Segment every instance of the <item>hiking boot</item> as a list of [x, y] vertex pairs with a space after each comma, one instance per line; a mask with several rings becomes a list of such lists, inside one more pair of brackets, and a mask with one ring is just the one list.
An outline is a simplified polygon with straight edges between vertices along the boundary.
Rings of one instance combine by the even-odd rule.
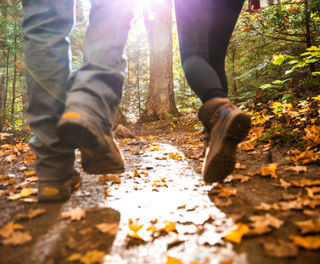
[[247, 135], [250, 129], [251, 122], [250, 117], [239, 109], [239, 108], [232, 104], [228, 98], [215, 98], [206, 102], [199, 110], [199, 118], [202, 122], [206, 130], [206, 138], [207, 142], [205, 158], [202, 171], [203, 178], [206, 183], [220, 182], [233, 171], [235, 165], [237, 144], [243, 140]]
[[40, 179], [38, 186], [38, 201], [41, 202], [62, 202], [68, 200], [72, 192], [80, 186], [81, 181], [79, 172], [75, 169], [69, 176], [64, 179], [59, 180], [55, 181], [50, 181], [46, 180], [42, 181]]
[[92, 110], [88, 109], [85, 111], [81, 108], [75, 106], [75, 107], [68, 110], [63, 114], [58, 124], [57, 132], [60, 139], [67, 144], [75, 148], [79, 148], [82, 156], [82, 166], [85, 172], [92, 174], [120, 173], [124, 171], [124, 162], [121, 154], [114, 140], [110, 124], [101, 121]]

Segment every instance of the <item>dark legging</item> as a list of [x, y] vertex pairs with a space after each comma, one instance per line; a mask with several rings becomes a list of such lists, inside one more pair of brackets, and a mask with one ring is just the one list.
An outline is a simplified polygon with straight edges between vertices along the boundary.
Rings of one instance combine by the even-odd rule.
[[189, 85], [198, 96], [203, 103], [213, 98], [220, 97], [227, 97], [228, 91], [227, 81], [225, 71], [225, 59], [228, 45], [238, 17], [242, 8], [244, 0], [175, 0], [175, 8], [180, 47], [181, 59], [184, 72]]

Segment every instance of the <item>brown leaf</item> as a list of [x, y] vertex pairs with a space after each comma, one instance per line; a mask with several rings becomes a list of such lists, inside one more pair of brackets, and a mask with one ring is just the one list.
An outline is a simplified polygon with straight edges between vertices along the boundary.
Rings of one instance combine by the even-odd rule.
[[234, 180], [238, 180], [242, 183], [249, 181], [251, 178], [251, 177], [238, 174], [232, 174], [228, 176], [225, 180], [225, 182], [233, 181]]
[[303, 248], [308, 249], [315, 250], [320, 248], [320, 235], [316, 235], [318, 236], [308, 236], [304, 237], [298, 236], [289, 236], [289, 237], [293, 242], [294, 244]]
[[316, 219], [314, 219], [303, 221], [298, 221], [294, 222], [300, 229], [302, 234], [304, 234], [316, 232], [320, 232], [320, 217]]
[[80, 208], [74, 208], [76, 209], [72, 209], [68, 211], [62, 213], [61, 216], [63, 218], [69, 218], [74, 221], [78, 221], [82, 219], [83, 218], [85, 218], [86, 212], [86, 211]]
[[16, 200], [22, 198], [27, 197], [33, 194], [35, 194], [39, 191], [38, 190], [37, 188], [24, 188], [26, 189], [22, 189], [20, 193], [11, 195], [6, 199], [12, 200]]
[[291, 183], [293, 186], [300, 187], [304, 187], [315, 186], [320, 185], [320, 180], [316, 180], [312, 181], [314, 180], [304, 179], [298, 179], [300, 180], [295, 180], [291, 181]]
[[214, 197], [214, 204], [217, 206], [230, 206], [232, 204], [232, 200], [229, 198], [223, 199], [225, 200], [221, 199], [217, 198], [219, 197]]
[[0, 236], [1, 236], [5, 238], [7, 238], [11, 236], [15, 231], [16, 230], [20, 230], [25, 228], [23, 226], [19, 224], [15, 224], [14, 222], [9, 222], [9, 223], [5, 225], [5, 226], [0, 229]]
[[286, 189], [291, 186], [291, 183], [284, 181], [286, 180], [280, 179], [280, 186], [284, 188], [285, 189]]
[[254, 222], [251, 225], [254, 227], [258, 228], [262, 226], [270, 226], [278, 229], [279, 228], [280, 228], [283, 223], [283, 221], [267, 213], [266, 215], [262, 216], [253, 216], [249, 217], [250, 221]]
[[298, 254], [298, 248], [292, 243], [282, 240], [278, 239], [280, 240], [268, 241], [263, 241], [262, 243], [266, 254], [271, 257], [279, 258], [283, 258], [296, 257]]
[[268, 233], [272, 231], [273, 230], [266, 225], [259, 225], [261, 226], [256, 226], [252, 229], [249, 230], [251, 231], [247, 234], [250, 235], [262, 235]]
[[100, 232], [104, 233], [108, 233], [112, 235], [115, 235], [116, 234], [118, 229], [118, 225], [117, 224], [103, 223], [99, 223], [101, 224], [97, 224], [96, 227]]
[[209, 194], [218, 194], [218, 197], [227, 197], [236, 196], [237, 190], [235, 188], [229, 187], [224, 187], [221, 185], [219, 185], [217, 186], [210, 191]]
[[75, 253], [68, 257], [67, 260], [71, 262], [75, 261], [79, 261], [85, 264], [90, 264], [101, 263], [103, 259], [103, 258], [106, 254], [105, 252], [97, 250], [89, 250], [91, 251], [87, 251], [85, 255], [82, 255], [78, 253]]
[[243, 170], [246, 169], [246, 166], [241, 164], [238, 162], [235, 164], [235, 169]]
[[[313, 199], [317, 199], [320, 198], [320, 194], [319, 196], [320, 191], [320, 187], [311, 187], [309, 188], [307, 187], [305, 188], [307, 192], [309, 198]], [[317, 194], [319, 195], [316, 195]]]
[[254, 207], [254, 209], [258, 210], [262, 210], [267, 211], [274, 209], [272, 210], [278, 210], [281, 208], [278, 206], [279, 205], [275, 203], [271, 205], [263, 202], [260, 202], [262, 203], [258, 206]]
[[21, 245], [26, 243], [27, 242], [31, 241], [32, 239], [31, 235], [27, 232], [23, 232], [17, 231], [18, 232], [14, 232], [10, 237], [3, 240], [2, 243], [5, 245]]
[[28, 212], [24, 213], [19, 213], [16, 215], [16, 219], [19, 221], [25, 220], [27, 219], [31, 219], [37, 216], [44, 214], [47, 210], [42, 208], [37, 208], [39, 209], [30, 209]]
[[282, 167], [282, 168], [288, 171], [289, 171], [297, 173], [306, 172], [307, 170], [307, 166], [286, 166]]

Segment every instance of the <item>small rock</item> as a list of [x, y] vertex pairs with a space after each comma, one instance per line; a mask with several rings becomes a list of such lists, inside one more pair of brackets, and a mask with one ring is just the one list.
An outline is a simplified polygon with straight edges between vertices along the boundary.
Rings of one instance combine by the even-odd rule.
[[118, 125], [114, 131], [115, 136], [119, 138], [135, 138], [135, 137], [134, 133], [122, 125]]

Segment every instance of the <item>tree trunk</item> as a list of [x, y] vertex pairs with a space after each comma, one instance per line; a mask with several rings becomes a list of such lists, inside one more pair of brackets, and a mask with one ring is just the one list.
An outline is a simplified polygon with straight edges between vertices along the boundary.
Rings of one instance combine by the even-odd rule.
[[[307, 48], [311, 47], [312, 45], [312, 38], [310, 28], [310, 17], [309, 4], [308, 0], [304, 0], [305, 18], [305, 28], [306, 32], [305, 35], [307, 44]], [[311, 63], [309, 67], [311, 72], [315, 72], [315, 64], [313, 63]]]
[[138, 66], [137, 71], [136, 84], [137, 88], [138, 98], [138, 109], [139, 119], [141, 116], [141, 101], [140, 84], [140, 46], [138, 46], [138, 55], [137, 53], [138, 57], [137, 62], [138, 63], [137, 68]]
[[[15, 47], [14, 54], [14, 73], [12, 85], [12, 95], [11, 112], [11, 119], [14, 121], [14, 115], [16, 95], [16, 88], [17, 70], [17, 35], [16, 28], [16, 24], [15, 22], [14, 33], [15, 31], [14, 44], [14, 49]], [[14, 122], [12, 122], [13, 126], [14, 124]]]
[[150, 79], [146, 107], [142, 119], [145, 120], [159, 120], [167, 119], [169, 113], [174, 115], [178, 114], [174, 99], [173, 82], [173, 64], [172, 41], [172, 0], [167, 0], [160, 2], [153, 2], [152, 8], [153, 16], [145, 10], [144, 15], [150, 51]]

